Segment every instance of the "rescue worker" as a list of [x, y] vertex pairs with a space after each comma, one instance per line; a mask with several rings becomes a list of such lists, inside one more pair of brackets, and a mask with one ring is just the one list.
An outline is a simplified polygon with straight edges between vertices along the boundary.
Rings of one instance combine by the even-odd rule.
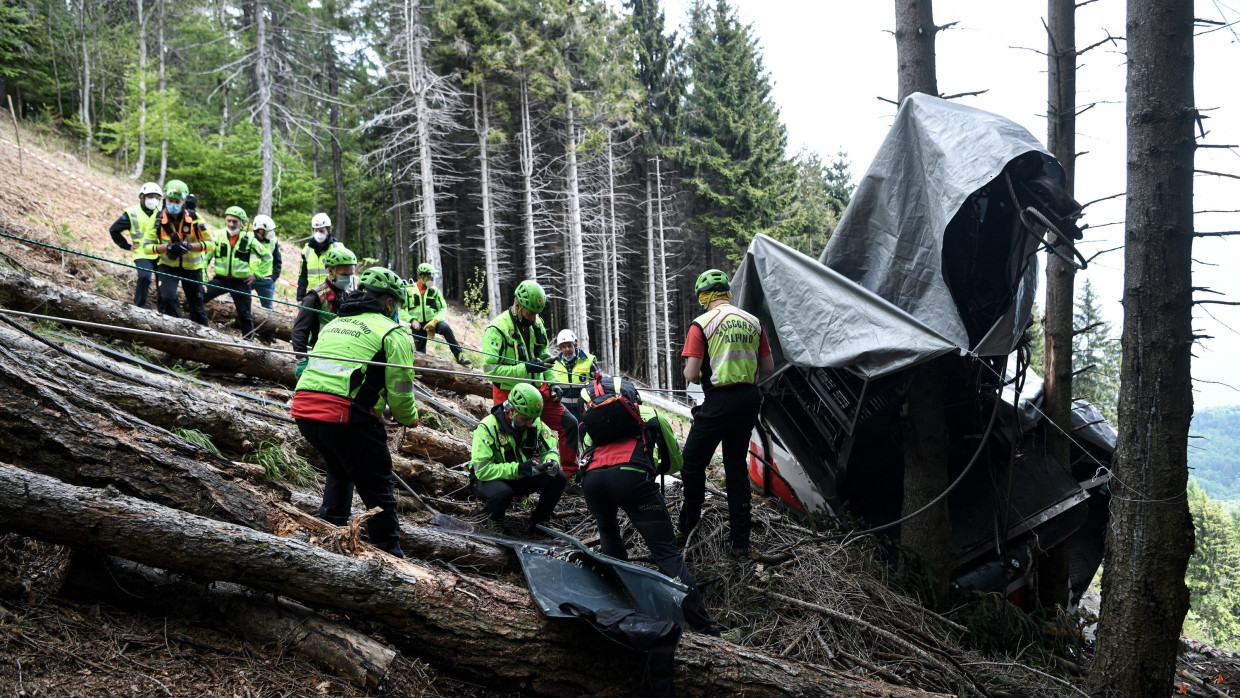
[[416, 351], [425, 353], [428, 338], [433, 338], [437, 333], [443, 336], [457, 363], [466, 366], [472, 366], [472, 361], [463, 355], [452, 328], [445, 320], [447, 312], [447, 304], [440, 290], [432, 285], [433, 278], [439, 274], [430, 263], [421, 263], [417, 269], [417, 281], [407, 287], [408, 301], [404, 312], [410, 320], [411, 333], [414, 339]]
[[[681, 469], [682, 456], [671, 426], [654, 408], [639, 403], [640, 416], [644, 423], [640, 438], [624, 437], [599, 446], [593, 443], [587, 429], [583, 430], [584, 454], [582, 460], [583, 489], [587, 508], [596, 521], [602, 553], [619, 560], [629, 560], [617, 517], [617, 510], [623, 510], [634, 527], [644, 540], [653, 560], [661, 573], [685, 584], [690, 589], [682, 604], [686, 624], [694, 631], [719, 637], [721, 629], [710, 616], [694, 580], [676, 543], [673, 526], [664, 501], [655, 482], [656, 476], [674, 474]], [[584, 389], [577, 389], [587, 403], [590, 398]], [[602, 383], [605, 387], [614, 379], [603, 377]]]
[[[326, 464], [327, 476], [319, 517], [338, 526], [348, 522], [355, 488], [367, 510], [378, 506], [382, 511], [367, 522], [370, 543], [394, 556], [404, 557], [399, 542], [399, 526], [391, 460], [382, 415], [386, 404], [397, 423], [412, 426], [420, 421], [414, 395], [413, 358], [409, 333], [390, 317], [405, 300], [403, 282], [389, 269], [378, 267], [365, 270], [359, 278], [359, 290], [341, 302], [340, 315], [325, 326], [304, 373], [298, 381], [291, 411], [301, 433], [321, 454]], [[341, 360], [356, 359], [401, 365], [383, 367]]]
[[185, 210], [184, 203], [189, 193], [188, 186], [180, 180], [172, 180], [165, 186], [163, 211], [158, 217], [155, 230], [151, 236], [145, 238], [143, 249], [145, 254], [158, 254], [157, 270], [162, 277], [158, 286], [158, 310], [163, 314], [181, 318], [177, 294], [177, 280], [180, 278], [192, 321], [204, 326], [208, 324], [202, 294], [202, 278], [208, 257], [215, 250], [215, 243], [208, 229]]
[[595, 372], [602, 369], [596, 362], [596, 357], [580, 349], [577, 344], [577, 337], [572, 330], [564, 329], [556, 336], [557, 353], [552, 357], [553, 361], [551, 372], [551, 377], [561, 389], [563, 406], [580, 422], [581, 416], [581, 389], [584, 384], [588, 383]]
[[252, 284], [255, 294], [259, 296], [262, 307], [269, 310], [274, 308], [273, 301], [276, 283], [282, 271], [282, 259], [277, 237], [274, 232], [276, 226], [270, 216], [260, 214], [255, 216], [253, 223], [253, 253], [257, 259], [256, 263], [252, 261], [252, 266], [256, 279]]
[[246, 212], [240, 206], [232, 206], [225, 210], [225, 234], [218, 239], [213, 255], [214, 274], [204, 295], [204, 302], [208, 302], [228, 292], [235, 306], [238, 330], [247, 337], [255, 331], [252, 313], [251, 283], [257, 278], [251, 268], [251, 259], [254, 254], [253, 237], [244, 227], [248, 219]]
[[[323, 327], [333, 319], [332, 315], [339, 315], [341, 303], [346, 293], [351, 289], [356, 271], [357, 259], [354, 253], [343, 246], [328, 249], [323, 258], [328, 274], [327, 278], [303, 296], [291, 333], [292, 349], [297, 352], [307, 352], [314, 347]], [[296, 375], [300, 376], [308, 361], [304, 356], [298, 361]], [[318, 311], [329, 311], [331, 315]]]
[[695, 285], [698, 301], [707, 311], [696, 318], [690, 327], [682, 355], [687, 359], [683, 374], [687, 381], [701, 384], [704, 390], [704, 402], [696, 414], [685, 443], [683, 468], [684, 498], [680, 514], [677, 540], [681, 545], [699, 521], [705, 494], [706, 468], [717, 447], [722, 445], [728, 503], [731, 552], [734, 557], [747, 558], [750, 551], [750, 490], [746, 462], [749, 439], [757, 421], [761, 399], [756, 383], [757, 375], [774, 373], [774, 363], [765, 331], [756, 317], [730, 304], [730, 283], [726, 274], [715, 268], [700, 274]]
[[548, 346], [548, 335], [542, 320], [537, 316], [546, 305], [546, 293], [536, 281], [524, 280], [515, 288], [513, 305], [495, 317], [483, 332], [483, 347], [486, 355], [484, 371], [493, 382], [493, 404], [501, 404], [519, 381], [533, 379], [544, 400], [541, 421], [559, 434], [559, 460], [566, 475], [572, 478], [578, 470], [577, 461], [578, 426], [576, 418], [565, 410], [560, 401], [560, 389], [553, 390], [544, 380], [553, 362], [542, 359]]
[[297, 298], [299, 302], [308, 290], [323, 282], [327, 276], [327, 271], [321, 259], [329, 248], [344, 245], [331, 234], [332, 222], [327, 213], [318, 213], [312, 218], [311, 225], [312, 231], [311, 240], [303, 246], [297, 286]]
[[499, 402], [474, 430], [470, 466], [472, 492], [483, 504], [488, 526], [492, 531], [502, 532], [506, 512], [515, 497], [539, 493], [539, 500], [530, 517], [528, 530], [548, 521], [566, 486], [566, 478], [559, 468], [559, 460], [552, 431], [539, 419], [545, 403], [542, 394], [528, 382], [515, 385], [503, 401]]
[[[122, 249], [131, 251], [132, 264], [137, 268], [137, 281], [134, 293], [134, 306], [146, 307], [158, 255], [144, 251], [144, 239], [154, 235], [162, 201], [162, 190], [157, 183], [147, 182], [139, 189], [139, 205], [127, 207], [109, 229], [110, 235], [116, 245]], [[129, 231], [129, 241], [122, 234]]]

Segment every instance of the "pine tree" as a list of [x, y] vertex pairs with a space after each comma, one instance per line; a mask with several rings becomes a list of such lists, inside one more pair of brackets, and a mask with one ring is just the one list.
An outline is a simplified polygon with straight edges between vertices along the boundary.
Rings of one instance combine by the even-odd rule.
[[1228, 512], [1222, 504], [1209, 498], [1194, 478], [1188, 485], [1188, 500], [1195, 527], [1196, 547], [1187, 567], [1186, 580], [1190, 594], [1190, 609], [1184, 624], [1184, 633], [1212, 644], [1234, 648], [1240, 640], [1240, 600], [1236, 593], [1236, 584], [1240, 579], [1240, 543]]
[[1073, 321], [1074, 328], [1072, 345], [1074, 378], [1073, 383], [1074, 397], [1086, 400], [1095, 405], [1112, 424], [1117, 424], [1117, 405], [1121, 362], [1119, 341], [1113, 334], [1111, 323], [1103, 317], [1099, 300], [1090, 281], [1086, 278], [1077, 297]]
[[771, 83], [751, 28], [741, 24], [734, 9], [724, 0], [719, 0], [712, 10], [700, 0], [692, 8], [691, 35], [687, 54], [692, 76], [692, 88], [686, 104], [686, 142], [682, 155], [688, 182], [695, 194], [691, 222], [693, 229], [707, 238], [716, 251], [733, 263], [739, 263], [755, 233], [777, 234], [780, 216], [788, 209], [795, 195], [797, 172], [785, 159], [786, 133], [771, 95]]

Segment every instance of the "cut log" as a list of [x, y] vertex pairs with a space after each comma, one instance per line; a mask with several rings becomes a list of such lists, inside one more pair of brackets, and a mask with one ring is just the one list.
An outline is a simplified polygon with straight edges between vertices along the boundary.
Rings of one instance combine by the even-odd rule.
[[[181, 358], [221, 367], [290, 386], [295, 385], [295, 360], [290, 356], [269, 352], [260, 346], [196, 324], [188, 320], [175, 318], [119, 301], [113, 300], [0, 267], [0, 306], [12, 309], [153, 332], [159, 335], [138, 335], [117, 330], [91, 328], [91, 332], [114, 338], [135, 341]], [[194, 339], [206, 339], [226, 343], [224, 345], [199, 342]]]
[[397, 455], [393, 455], [393, 468], [397, 475], [418, 492], [442, 496], [451, 496], [462, 499], [468, 497], [469, 478], [466, 473], [448, 469], [440, 464]]
[[427, 371], [417, 371], [417, 378], [428, 385], [462, 395], [476, 395], [490, 399], [492, 395], [492, 386], [479, 374], [475, 374], [468, 369], [449, 361], [429, 354], [414, 351], [414, 366], [418, 369], [432, 369], [446, 373], [434, 373]]
[[[257, 299], [253, 299], [251, 310], [256, 336], [269, 341], [278, 339], [287, 342], [291, 341], [292, 318], [274, 309], [268, 310], [260, 306]], [[209, 321], [216, 324], [236, 323], [236, 308], [229, 295], [225, 294], [205, 304]]]
[[62, 593], [94, 602], [103, 601], [113, 606], [150, 615], [180, 618], [242, 637], [255, 644], [270, 645], [304, 656], [330, 671], [366, 689], [376, 689], [381, 685], [397, 655], [394, 649], [350, 627], [328, 619], [299, 604], [284, 599], [258, 596], [245, 587], [231, 584], [205, 585], [180, 576], [169, 576], [163, 571], [123, 559], [78, 552], [74, 556]]
[[399, 447], [401, 452], [439, 462], [450, 467], [468, 462], [471, 457], [471, 445], [448, 434], [423, 427], [405, 429], [403, 440]]
[[[0, 528], [51, 542], [82, 546], [206, 580], [243, 581], [246, 585], [290, 596], [315, 605], [364, 616], [386, 627], [388, 636], [446, 671], [467, 676], [496, 690], [558, 696], [577, 696], [601, 692], [632, 694], [642, 670], [641, 657], [624, 653], [578, 622], [550, 622], [540, 614], [526, 589], [497, 581], [452, 573], [362, 549], [356, 558], [332, 553], [301, 540], [277, 537], [106, 491], [93, 491], [0, 463]], [[920, 696], [924, 693], [781, 658], [691, 633], [681, 641], [675, 678], [682, 695], [816, 696]]]

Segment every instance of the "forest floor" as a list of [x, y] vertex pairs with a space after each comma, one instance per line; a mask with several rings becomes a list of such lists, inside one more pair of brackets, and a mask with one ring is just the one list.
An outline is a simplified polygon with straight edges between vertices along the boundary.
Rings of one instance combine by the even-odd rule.
[[[360, 696], [368, 693], [277, 646], [254, 643], [183, 621], [136, 613], [58, 593], [68, 560], [68, 550], [7, 534], [0, 539], [0, 696]], [[813, 534], [767, 502], [755, 501], [754, 550], [798, 549], [792, 560], [759, 558], [742, 564], [729, 559], [722, 533], [727, 513], [720, 497], [711, 497], [703, 521], [686, 552], [712, 614], [744, 644], [808, 662], [839, 665], [837, 654], [866, 658], [879, 642], [858, 626], [778, 604], [759, 590], [775, 589], [891, 628], [910, 623], [944, 627], [907, 596], [891, 589], [890, 574], [871, 542], [855, 541], [849, 545], [813, 546], [798, 542]], [[39, 157], [24, 156], [20, 171], [11, 131], [0, 136], [0, 231], [22, 230], [34, 240], [129, 263], [129, 253], [114, 246], [106, 230], [135, 195], [138, 185], [126, 178], [90, 167], [59, 147], [58, 139], [25, 129], [21, 141]], [[1060, 617], [1077, 648], [1072, 661], [1058, 664], [1039, 648], [1036, 637], [1013, 649], [979, 651], [942, 632], [940, 650], [951, 655], [990, 695], [1083, 695], [1081, 617]], [[1, 239], [0, 261], [58, 282], [125, 301], [130, 296], [133, 270]], [[497, 694], [454, 677], [447, 677], [414, 657], [401, 655], [384, 685], [385, 695], [467, 697]], [[1198, 648], [1185, 650], [1179, 661], [1185, 695], [1240, 695], [1240, 661]], [[555, 524], [585, 541], [597, 537], [580, 496], [565, 498]], [[478, 345], [484, 321], [454, 308], [449, 315], [459, 338], [467, 345]], [[905, 676], [928, 690], [946, 690], [947, 683], [912, 668]], [[284, 242], [285, 278], [294, 277], [299, 251]], [[645, 561], [641, 541], [635, 541], [634, 560]], [[447, 347], [435, 346], [430, 351], [448, 358]], [[1010, 605], [1001, 602], [997, 614], [1007, 617]], [[292, 314], [296, 309], [277, 305], [277, 313]], [[670, 500], [680, 498], [675, 485], [667, 493]], [[15, 595], [12, 580], [24, 580]]]

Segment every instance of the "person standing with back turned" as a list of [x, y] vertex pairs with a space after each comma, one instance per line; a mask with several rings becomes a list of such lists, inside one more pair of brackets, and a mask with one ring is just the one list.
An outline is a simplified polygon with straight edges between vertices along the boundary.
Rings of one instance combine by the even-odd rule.
[[682, 545], [700, 520], [705, 494], [706, 468], [717, 447], [722, 443], [730, 526], [731, 552], [734, 557], [747, 558], [750, 551], [750, 491], [746, 462], [748, 444], [759, 413], [761, 396], [756, 384], [758, 374], [773, 374], [774, 364], [765, 330], [755, 316], [731, 305], [730, 281], [724, 272], [712, 268], [700, 275], [695, 285], [699, 303], [707, 310], [691, 324], [682, 355], [687, 359], [683, 375], [689, 383], [701, 383], [705, 394], [704, 402], [696, 414], [684, 447], [684, 464], [681, 476], [684, 484], [684, 500], [680, 514], [677, 541]]

